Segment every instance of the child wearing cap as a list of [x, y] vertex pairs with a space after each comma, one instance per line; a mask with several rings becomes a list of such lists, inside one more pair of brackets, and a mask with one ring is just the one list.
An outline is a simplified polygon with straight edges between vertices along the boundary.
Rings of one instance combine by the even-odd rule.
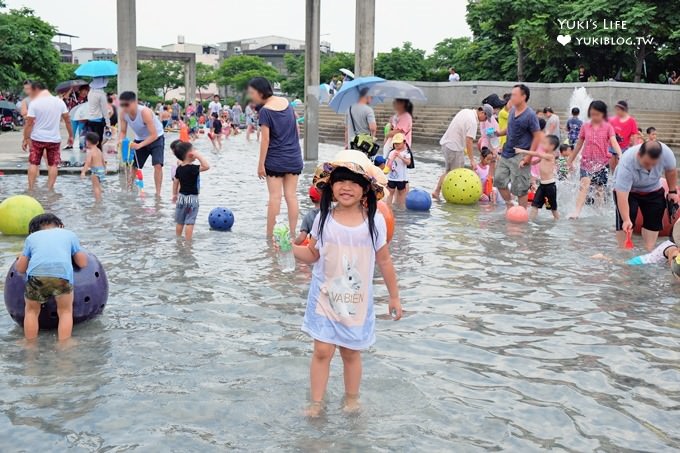
[[385, 169], [386, 163], [387, 161], [385, 157], [379, 155], [374, 158], [374, 165], [383, 170]]
[[303, 245], [308, 239], [309, 234], [311, 233], [314, 222], [320, 210], [321, 193], [319, 191], [313, 184], [309, 189], [309, 197], [315, 208], [309, 210], [305, 215], [304, 215], [299, 233], [294, 242], [297, 245]]
[[385, 167], [390, 170], [387, 176], [388, 181], [387, 186], [390, 190], [386, 203], [390, 206], [395, 198], [397, 206], [405, 207], [405, 202], [408, 191], [408, 167], [411, 163], [412, 157], [411, 152], [406, 145], [405, 138], [403, 134], [398, 133], [393, 136], [392, 140], [393, 146], [393, 150], [389, 153], [387, 162]]
[[361, 351], [372, 346], [375, 341], [375, 313], [373, 297], [374, 267], [378, 264], [389, 293], [388, 311], [395, 320], [401, 319], [402, 312], [396, 275], [387, 243], [387, 228], [385, 218], [377, 210], [378, 201], [383, 195], [383, 187], [386, 181], [385, 175], [360, 151], [346, 150], [339, 153], [333, 161], [321, 165], [314, 176], [314, 184], [321, 192], [320, 212], [313, 225], [308, 246], [293, 246], [295, 257], [301, 261], [314, 266], [302, 330], [314, 339], [314, 349], [310, 369], [311, 403], [306, 412], [308, 416], [317, 417], [322, 414], [331, 361], [338, 347], [344, 366], [345, 395], [343, 409], [351, 413], [360, 410], [358, 398], [362, 372]]

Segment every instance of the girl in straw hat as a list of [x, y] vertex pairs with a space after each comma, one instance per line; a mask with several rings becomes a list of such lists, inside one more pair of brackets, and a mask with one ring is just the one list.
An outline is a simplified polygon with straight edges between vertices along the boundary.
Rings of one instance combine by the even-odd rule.
[[314, 265], [310, 290], [302, 330], [314, 338], [314, 349], [311, 365], [311, 403], [307, 411], [308, 416], [319, 416], [323, 411], [323, 400], [328, 380], [330, 363], [336, 349], [339, 347], [344, 366], [345, 397], [343, 409], [349, 412], [357, 411], [362, 368], [360, 351], [369, 347], [375, 342], [375, 315], [373, 301], [373, 279], [375, 263], [379, 266], [389, 292], [389, 311], [395, 320], [400, 319], [402, 313], [396, 275], [387, 243], [385, 218], [377, 211], [377, 202], [382, 196], [386, 179], [384, 173], [372, 164], [365, 154], [350, 149], [339, 153], [333, 161], [320, 165], [314, 178], [314, 183], [321, 192], [320, 212], [313, 224], [309, 246], [296, 246], [293, 251], [298, 260]]

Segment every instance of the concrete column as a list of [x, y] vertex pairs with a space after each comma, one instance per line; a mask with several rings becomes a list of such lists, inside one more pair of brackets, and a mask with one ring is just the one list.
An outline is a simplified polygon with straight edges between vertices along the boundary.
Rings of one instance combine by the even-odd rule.
[[375, 0], [356, 0], [355, 27], [355, 67], [354, 72], [357, 77], [374, 75], [375, 22]]
[[117, 79], [118, 85], [118, 93], [125, 91], [130, 91], [137, 92], [137, 58], [136, 35], [136, 0], [117, 0], [117, 41], [118, 75]]
[[320, 0], [306, 0], [305, 55], [305, 91], [304, 100], [305, 104], [304, 133], [304, 160], [318, 160], [319, 132], [319, 103], [320, 67]]
[[189, 102], [194, 102], [196, 94], [196, 66], [195, 55], [192, 54], [191, 59], [185, 63], [184, 67], [185, 83], [185, 108], [188, 106]]

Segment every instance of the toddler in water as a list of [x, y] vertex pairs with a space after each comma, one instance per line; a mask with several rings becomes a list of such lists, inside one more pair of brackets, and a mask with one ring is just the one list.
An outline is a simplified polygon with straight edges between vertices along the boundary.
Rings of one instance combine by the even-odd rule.
[[656, 141], [657, 139], [657, 132], [655, 127], [649, 127], [646, 129], [647, 139], [645, 140], [650, 141]]
[[480, 198], [480, 202], [488, 202], [497, 203], [495, 202], [501, 198], [497, 196], [499, 191], [493, 186], [491, 168], [492, 170], [492, 165], [495, 159], [494, 154], [488, 147], [483, 147], [480, 152], [481, 156], [481, 160], [477, 166], [475, 171], [480, 178], [482, 183], [483, 193]]
[[34, 217], [29, 224], [29, 235], [26, 239], [23, 252], [19, 257], [16, 264], [16, 270], [21, 273], [26, 273], [28, 277], [25, 288], [25, 298], [24, 333], [27, 340], [35, 339], [38, 335], [39, 325], [39, 316], [42, 305], [46, 303], [50, 297], [55, 297], [59, 321], [58, 328], [58, 340], [65, 340], [71, 337], [73, 324], [73, 263], [82, 268], [87, 266], [87, 256], [82, 250], [77, 236], [72, 232], [65, 229], [61, 220], [53, 214], [47, 213]]
[[408, 185], [408, 167], [412, 161], [412, 154], [405, 141], [405, 135], [398, 133], [392, 137], [393, 149], [389, 154], [385, 167], [389, 170], [387, 187], [391, 190], [387, 198], [386, 203], [390, 206], [395, 198], [398, 206], [405, 207], [405, 203]]
[[320, 210], [321, 193], [319, 191], [314, 185], [309, 188], [309, 197], [314, 206], [314, 208], [308, 211], [303, 218], [300, 231], [294, 242], [297, 245], [302, 245], [306, 241], [307, 241], [310, 234], [315, 220]]
[[540, 183], [536, 191], [532, 205], [530, 216], [532, 220], [536, 218], [539, 209], [545, 205], [546, 209], [551, 210], [555, 220], [559, 220], [559, 214], [557, 210], [557, 191], [555, 178], [556, 174], [556, 152], [559, 146], [559, 140], [557, 136], [553, 135], [547, 135], [542, 138], [540, 149], [536, 151], [532, 151], [515, 148], [516, 153], [529, 155], [539, 159], [538, 163]]
[[81, 171], [81, 178], [85, 178], [87, 171], [91, 170], [91, 179], [93, 192], [96, 200], [99, 201], [102, 195], [101, 184], [104, 181], [106, 173], [106, 164], [103, 153], [98, 147], [99, 135], [94, 132], [88, 132], [86, 135], [86, 144], [87, 154], [85, 163]]
[[579, 118], [580, 110], [577, 106], [571, 109], [572, 116], [567, 122], [566, 127], [568, 134], [569, 145], [573, 148], [578, 140], [581, 127], [582, 127], [583, 123]]
[[569, 173], [568, 159], [571, 154], [572, 150], [571, 146], [567, 144], [563, 144], [559, 146], [560, 156], [558, 159], [558, 174], [559, 180], [564, 180], [568, 179]]
[[[202, 155], [195, 151], [190, 143], [183, 142], [179, 140], [175, 140], [171, 145], [171, 149], [178, 160], [177, 167], [173, 181], [173, 196], [172, 201], [176, 203], [175, 217], [176, 223], [176, 235], [181, 236], [184, 230], [185, 237], [188, 242], [192, 239], [194, 227], [199, 208], [199, 177], [200, 173], [208, 170], [210, 166]], [[193, 163], [198, 159], [199, 165]]]
[[396, 276], [386, 239], [387, 231], [385, 219], [377, 210], [377, 202], [383, 195], [383, 188], [386, 181], [385, 175], [360, 151], [346, 150], [339, 153], [333, 161], [320, 165], [313, 183], [322, 191], [320, 213], [313, 225], [309, 245], [293, 247], [296, 259], [314, 266], [302, 330], [314, 338], [314, 350], [310, 368], [311, 390], [311, 402], [306, 415], [316, 417], [323, 413], [323, 401], [328, 381], [331, 360], [338, 346], [343, 361], [345, 390], [344, 411], [355, 412], [360, 408], [358, 399], [362, 373], [361, 350], [369, 348], [375, 341], [375, 315], [373, 297], [374, 264], [379, 266], [390, 296], [388, 310], [396, 321], [401, 318], [402, 312]]

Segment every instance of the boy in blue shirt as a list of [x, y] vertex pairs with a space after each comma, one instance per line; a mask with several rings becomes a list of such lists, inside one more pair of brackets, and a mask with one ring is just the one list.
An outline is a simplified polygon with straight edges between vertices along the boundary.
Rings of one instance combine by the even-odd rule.
[[82, 250], [77, 236], [69, 230], [65, 230], [62, 222], [55, 214], [46, 213], [34, 217], [29, 224], [29, 235], [26, 239], [23, 252], [16, 262], [16, 271], [27, 274], [27, 279], [24, 296], [25, 300], [24, 333], [27, 340], [32, 340], [37, 337], [39, 328], [39, 316], [42, 304], [46, 303], [50, 297], [55, 297], [59, 319], [58, 330], [58, 340], [65, 340], [71, 337], [73, 322], [73, 285], [74, 281], [72, 260], [80, 268], [87, 266], [87, 256]]
[[567, 122], [566, 129], [567, 127], [569, 145], [574, 148], [575, 144], [578, 140], [579, 135], [583, 122], [579, 119], [580, 111], [579, 107], [575, 107], [571, 109], [572, 116]]

